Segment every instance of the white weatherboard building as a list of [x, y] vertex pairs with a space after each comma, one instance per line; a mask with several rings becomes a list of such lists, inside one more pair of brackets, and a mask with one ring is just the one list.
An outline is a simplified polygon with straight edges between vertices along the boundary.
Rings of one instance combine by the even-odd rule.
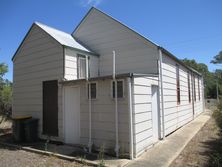
[[[31, 27], [12, 59], [14, 67], [13, 84], [13, 117], [29, 115], [40, 120], [39, 125], [39, 136], [44, 139], [50, 136], [51, 140], [60, 141], [69, 144], [78, 144], [89, 147], [89, 151], [103, 146], [107, 152], [116, 154], [118, 156], [126, 155], [131, 158], [137, 157], [155, 143], [197, 117], [204, 110], [203, 79], [199, 73], [187, 66], [165, 49], [157, 45], [96, 8], [92, 7], [71, 35], [66, 33], [36, 22]], [[113, 52], [115, 51], [115, 74], [113, 77]]]

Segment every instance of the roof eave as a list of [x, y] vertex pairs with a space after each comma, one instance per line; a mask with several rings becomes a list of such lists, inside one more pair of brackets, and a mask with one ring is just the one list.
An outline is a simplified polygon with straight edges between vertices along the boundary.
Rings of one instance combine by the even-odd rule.
[[72, 33], [71, 34], [73, 37], [74, 32], [78, 30], [80, 26], [83, 22], [85, 19], [93, 9], [97, 9], [95, 7], [91, 7], [90, 9], [85, 15], [80, 22], [76, 27]]
[[16, 50], [11, 59], [12, 63], [13, 62], [17, 53], [24, 42], [31, 30], [35, 24], [36, 23], [33, 23], [26, 34], [25, 37], [24, 37], [19, 45], [19, 46]]
[[[158, 74], [144, 74], [140, 73], [142, 74], [138, 73], [121, 73], [123, 74], [118, 74], [116, 75], [116, 79], [126, 78], [139, 77], [158, 77]], [[106, 76], [101, 76], [90, 78], [89, 77], [89, 81], [103, 80], [106, 79], [113, 79], [113, 75], [108, 75]], [[62, 84], [74, 83], [78, 82], [87, 81], [86, 79], [77, 79], [73, 80], [66, 80], [59, 82]]]
[[152, 41], [146, 38], [142, 35], [129, 27], [125, 25], [125, 24], [109, 15], [98, 9], [94, 7], [92, 7], [83, 18], [81, 21], [74, 30], [71, 35], [73, 36], [74, 33], [79, 29], [81, 25], [87, 17], [91, 12], [92, 10], [96, 10], [104, 15], [105, 15], [115, 21], [120, 24], [126, 28], [139, 36], [146, 41], [147, 41], [157, 47], [159, 46], [159, 45]]
[[84, 50], [73, 47], [65, 45], [62, 45], [63, 47], [68, 48], [74, 50], [78, 52], [80, 52], [91, 55], [96, 56], [98, 56], [99, 58], [100, 55], [96, 53], [92, 52], [88, 51], [90, 52]]
[[187, 68], [193, 72], [194, 72], [200, 76], [202, 76], [202, 74], [197, 71], [184, 63], [174, 55], [164, 48], [159, 46], [158, 48], [160, 49], [167, 55], [173, 59]]

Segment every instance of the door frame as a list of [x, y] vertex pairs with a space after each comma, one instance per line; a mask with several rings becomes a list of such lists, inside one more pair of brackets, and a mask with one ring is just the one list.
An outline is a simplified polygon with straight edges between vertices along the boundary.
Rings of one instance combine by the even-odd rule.
[[151, 85], [151, 103], [152, 119], [152, 127], [153, 131], [152, 133], [154, 134], [154, 130], [153, 128], [154, 122], [153, 117], [154, 117], [153, 113], [154, 115], [152, 103], [153, 98], [152, 100], [153, 94], [153, 90], [155, 86], [156, 92], [156, 97], [157, 105], [156, 103], [157, 109], [157, 114], [156, 112], [157, 116], [157, 124], [156, 122], [157, 126], [157, 132], [158, 130], [157, 135], [157, 139], [158, 140], [154, 139], [154, 136], [153, 137], [153, 141], [156, 142], [161, 139], [161, 123], [160, 110], [160, 106], [159, 91], [159, 86], [157, 85]]
[[[62, 103], [63, 115], [63, 140], [65, 144], [66, 137], [65, 136], [66, 132], [65, 128], [66, 130], [65, 125], [65, 88], [69, 87], [72, 88], [78, 88], [79, 90], [79, 97], [80, 95], [80, 86], [78, 85], [72, 85], [74, 86], [66, 85], [68, 86], [63, 86], [62, 89], [62, 97], [63, 95], [62, 100], [63, 105]], [[80, 119], [81, 109], [79, 112], [79, 141], [80, 139], [81, 128], [80, 125]], [[66, 143], [67, 144], [74, 145], [78, 145], [79, 143], [74, 144]]]

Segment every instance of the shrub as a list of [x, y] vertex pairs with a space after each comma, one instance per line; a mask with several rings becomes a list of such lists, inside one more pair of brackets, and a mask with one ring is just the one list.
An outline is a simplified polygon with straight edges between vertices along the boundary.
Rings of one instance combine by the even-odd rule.
[[215, 112], [214, 110], [213, 117], [215, 120], [217, 125], [221, 130], [222, 128], [222, 110], [216, 110]]
[[217, 105], [217, 109], [222, 112], [222, 99], [220, 99], [218, 104]]
[[211, 162], [211, 166], [214, 167], [221, 167], [222, 165], [222, 155], [218, 153], [211, 155], [212, 161]]
[[0, 113], [1, 113], [5, 115], [9, 116], [11, 115], [12, 103], [12, 86], [9, 84], [5, 84], [0, 91]]
[[105, 166], [104, 157], [104, 146], [103, 144], [100, 148], [99, 155], [98, 156], [99, 162], [98, 167], [104, 167]]

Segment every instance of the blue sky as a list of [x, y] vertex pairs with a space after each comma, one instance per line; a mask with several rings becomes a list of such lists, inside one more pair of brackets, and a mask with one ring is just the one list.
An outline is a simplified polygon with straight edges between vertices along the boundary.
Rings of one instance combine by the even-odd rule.
[[9, 71], [5, 77], [12, 81], [12, 65], [11, 58], [33, 22], [38, 21], [66, 32], [71, 33], [87, 12], [92, 6], [96, 7], [120, 21], [141, 34], [158, 44], [162, 46], [180, 58], [196, 59], [196, 61], [207, 64], [211, 71], [221, 67], [216, 66], [209, 63], [213, 56], [215, 56], [222, 48], [222, 1], [220, 0], [138, 0], [140, 1], [132, 0], [0, 0], [0, 18], [1, 22], [0, 27], [0, 62], [4, 62], [9, 65]]

